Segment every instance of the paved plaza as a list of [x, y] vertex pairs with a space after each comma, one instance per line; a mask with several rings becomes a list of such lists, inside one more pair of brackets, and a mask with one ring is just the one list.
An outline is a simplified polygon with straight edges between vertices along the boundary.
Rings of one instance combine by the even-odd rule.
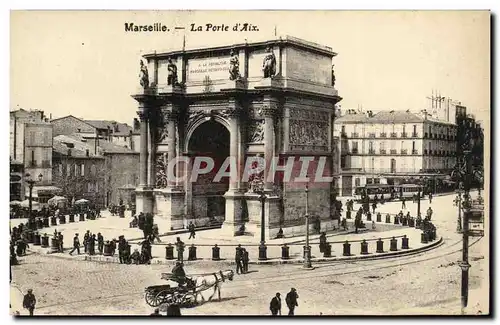
[[[287, 264], [265, 265], [250, 265], [250, 274], [236, 275], [235, 280], [222, 284], [222, 301], [215, 300], [195, 307], [181, 309], [184, 315], [213, 315], [230, 314], [259, 315], [268, 314], [268, 304], [275, 292], [281, 292], [283, 296], [293, 285], [299, 293], [299, 306], [296, 313], [300, 315], [316, 315], [320, 312], [325, 315], [370, 314], [419, 314], [423, 311], [450, 314], [460, 314], [460, 269], [457, 262], [461, 257], [461, 236], [455, 232], [457, 209], [452, 203], [454, 195], [434, 197], [432, 202], [433, 220], [438, 229], [438, 236], [443, 237], [443, 244], [429, 251], [417, 253], [413, 255], [373, 260], [329, 261], [314, 264], [315, 270], [304, 271], [301, 265]], [[153, 308], [144, 303], [143, 291], [146, 286], [164, 283], [160, 278], [160, 272], [170, 272], [171, 264], [129, 265], [83, 261], [78, 257], [70, 258], [65, 254], [44, 254], [33, 252], [20, 259], [20, 265], [13, 267], [13, 280], [11, 292], [13, 311], [25, 312], [16, 301], [27, 288], [33, 288], [38, 300], [37, 314], [74, 315], [76, 303], [79, 315], [108, 314], [150, 314]], [[488, 265], [485, 259], [488, 245], [484, 239], [471, 239], [470, 260], [470, 302], [467, 313], [487, 312], [486, 301], [479, 293], [488, 283], [480, 280], [488, 278]], [[83, 234], [86, 228], [94, 232], [101, 231], [105, 237], [116, 237], [121, 233], [130, 238], [138, 238], [142, 235], [139, 229], [128, 229], [129, 218], [122, 219], [105, 214], [101, 220], [80, 222], [56, 227], [64, 233], [68, 248], [74, 231]], [[225, 260], [220, 261], [200, 260], [186, 263], [186, 273], [191, 274], [209, 273], [225, 269], [233, 269], [234, 246], [223, 246], [220, 253]], [[240, 238], [234, 240], [217, 238], [217, 230], [198, 231], [195, 240], [188, 240], [189, 234], [175, 234], [161, 237], [163, 243], [173, 242], [178, 235], [185, 243], [199, 246], [198, 256], [203, 257], [211, 253], [201, 245], [211, 245], [216, 242], [235, 246]], [[417, 230], [408, 227], [394, 226], [383, 231], [368, 231], [358, 234], [350, 234], [342, 232], [328, 234], [328, 240], [332, 242], [394, 236], [402, 232], [419, 234]], [[297, 251], [291, 250], [290, 255], [298, 256], [301, 252], [303, 237], [268, 241], [268, 256], [280, 256], [280, 246], [284, 241], [297, 242]], [[391, 202], [380, 207], [382, 214], [399, 212], [401, 202]], [[154, 245], [153, 255], [164, 260], [164, 245]], [[251, 260], [255, 260], [258, 255], [254, 247], [240, 242], [249, 249]], [[333, 246], [331, 255], [338, 256], [342, 252]], [[425, 199], [420, 207], [423, 212], [430, 203]], [[313, 245], [313, 256], [320, 256], [317, 245]], [[417, 206], [408, 201], [407, 206], [411, 211]], [[410, 248], [420, 243], [410, 238]], [[352, 253], [359, 254], [359, 248], [353, 244]], [[317, 243], [317, 235], [312, 235], [310, 240]]]

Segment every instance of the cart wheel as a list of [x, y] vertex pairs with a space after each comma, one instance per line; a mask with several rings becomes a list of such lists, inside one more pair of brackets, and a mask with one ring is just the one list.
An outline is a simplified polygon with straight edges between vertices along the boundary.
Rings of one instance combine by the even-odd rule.
[[172, 293], [165, 290], [162, 291], [158, 292], [158, 293], [155, 297], [156, 301], [158, 301], [158, 305], [168, 303], [166, 304], [170, 304], [172, 300]]
[[146, 291], [145, 295], [145, 299], [146, 303], [152, 307], [158, 307], [161, 303], [162, 302], [157, 299], [157, 293], [154, 291]]

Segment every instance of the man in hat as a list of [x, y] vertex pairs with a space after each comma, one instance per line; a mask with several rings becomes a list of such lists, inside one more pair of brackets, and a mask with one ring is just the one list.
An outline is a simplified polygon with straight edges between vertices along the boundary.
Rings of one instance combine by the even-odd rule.
[[235, 256], [236, 268], [236, 272], [237, 274], [244, 273], [242, 264], [243, 254], [242, 248], [240, 244], [236, 248]]
[[26, 295], [24, 295], [23, 304], [23, 308], [24, 308], [28, 309], [30, 316], [33, 316], [36, 303], [36, 299], [33, 293], [32, 289], [28, 289], [28, 291]]
[[63, 253], [63, 236], [61, 232], [58, 232], [58, 234], [57, 239], [58, 237], [59, 252]]
[[79, 256], [80, 254], [80, 244], [78, 235], [80, 234], [76, 233], [73, 240], [73, 248], [69, 253], [69, 255], [73, 255], [72, 254], [76, 249]]
[[273, 297], [270, 303], [270, 309], [273, 316], [281, 315], [281, 302], [280, 293], [276, 293], [275, 297]]
[[242, 259], [243, 273], [248, 273], [249, 255], [248, 251], [244, 248], [242, 248]]
[[[133, 263], [137, 265], [140, 264], [140, 258], [141, 256], [138, 249], [135, 249], [133, 253], [131, 254], [130, 258], [132, 262]], [[124, 255], [120, 255], [120, 263], [121, 263], [125, 262], [122, 260], [123, 256]]]
[[177, 237], [175, 246], [176, 245], [178, 256], [178, 260], [179, 262], [183, 262], [183, 254], [185, 247], [184, 242], [181, 241], [180, 237]]
[[97, 236], [98, 248], [99, 254], [103, 255], [104, 239], [101, 233], [99, 232]]
[[195, 239], [195, 227], [192, 221], [191, 221], [188, 227], [188, 229], [190, 233], [190, 235], [188, 239], [192, 239], [191, 238]]
[[297, 300], [299, 297], [297, 293], [295, 288], [291, 288], [291, 290], [287, 295], [285, 300], [288, 308], [289, 308], [289, 312], [288, 314], [289, 316], [293, 316], [295, 307], [299, 305], [298, 304]]
[[90, 237], [90, 232], [88, 229], [84, 236], [83, 242], [84, 248], [84, 253], [87, 253], [88, 247], [88, 241]]
[[183, 267], [183, 263], [178, 261], [172, 270], [171, 274], [172, 273], [174, 277], [173, 281], [176, 281], [179, 285], [180, 286], [184, 285], [184, 284], [186, 280], [186, 275]]

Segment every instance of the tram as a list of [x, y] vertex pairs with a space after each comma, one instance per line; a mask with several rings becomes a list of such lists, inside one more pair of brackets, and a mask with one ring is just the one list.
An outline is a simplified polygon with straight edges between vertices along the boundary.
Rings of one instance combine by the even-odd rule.
[[402, 184], [398, 185], [382, 184], [369, 184], [364, 186], [356, 187], [355, 190], [354, 200], [360, 202], [363, 198], [365, 194], [368, 195], [369, 199], [373, 200], [376, 196], [379, 200], [383, 198], [386, 201], [396, 200], [404, 198], [407, 199], [411, 199], [417, 196], [420, 190], [420, 195], [422, 198], [423, 192], [423, 186], [416, 184]]

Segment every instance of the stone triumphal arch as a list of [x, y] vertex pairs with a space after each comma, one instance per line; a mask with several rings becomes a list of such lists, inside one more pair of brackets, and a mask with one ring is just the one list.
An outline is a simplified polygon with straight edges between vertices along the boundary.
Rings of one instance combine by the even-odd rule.
[[[154, 213], [161, 229], [177, 229], [185, 227], [192, 220], [198, 227], [219, 221], [225, 234], [232, 235], [253, 234], [258, 240], [263, 223], [266, 237], [274, 237], [281, 227], [286, 234], [303, 232], [306, 200], [305, 186], [309, 187], [308, 198], [309, 214], [317, 219], [312, 224], [328, 230], [339, 224], [333, 213], [332, 198], [335, 186], [332, 182], [317, 182], [317, 167], [321, 166], [322, 176], [333, 176], [337, 159], [334, 155], [333, 141], [334, 105], [341, 100], [334, 86], [335, 80], [331, 62], [336, 54], [328, 47], [290, 37], [255, 43], [233, 44], [229, 46], [146, 54], [141, 62], [140, 89], [132, 96], [138, 102], [141, 134], [140, 153], [140, 184], [136, 191], [137, 212]], [[284, 179], [279, 172], [270, 180], [268, 168], [261, 175], [248, 179], [242, 177], [248, 157], [263, 157], [266, 163], [277, 157], [282, 166], [291, 161], [291, 180]], [[193, 179], [193, 160], [201, 156], [211, 157], [215, 163], [213, 171]], [[215, 173], [228, 157], [234, 158], [234, 177], [224, 177], [218, 182], [214, 181]], [[171, 168], [179, 178], [168, 178], [169, 163]], [[308, 160], [309, 168], [301, 171], [304, 167], [304, 159]], [[311, 180], [298, 179], [305, 173]]]

